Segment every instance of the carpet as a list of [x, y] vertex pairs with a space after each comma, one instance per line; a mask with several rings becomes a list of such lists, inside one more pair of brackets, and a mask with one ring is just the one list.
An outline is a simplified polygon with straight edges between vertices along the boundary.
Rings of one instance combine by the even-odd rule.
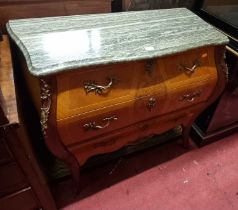
[[189, 151], [184, 149], [174, 141], [159, 145], [152, 148], [117, 159], [106, 164], [83, 171], [82, 176], [82, 192], [77, 196], [73, 195], [71, 179], [66, 180], [52, 187], [53, 193], [59, 208], [65, 210], [238, 210], [238, 133], [219, 141], [201, 148], [197, 148]]

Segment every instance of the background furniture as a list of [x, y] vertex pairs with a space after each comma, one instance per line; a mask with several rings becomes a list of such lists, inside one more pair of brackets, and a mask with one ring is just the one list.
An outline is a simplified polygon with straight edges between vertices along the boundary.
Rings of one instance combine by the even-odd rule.
[[9, 45], [7, 37], [5, 35], [0, 45], [0, 210], [17, 210], [21, 209], [28, 210], [36, 209], [55, 210], [56, 208], [53, 199], [46, 183], [42, 175], [39, 167], [36, 161], [25, 133], [22, 122], [21, 122], [17, 108], [14, 82], [11, 62], [11, 57]]
[[[134, 10], [138, 10], [157, 9], [164, 9], [181, 7], [185, 7], [191, 9], [193, 9], [196, 0], [156, 0], [121, 0], [122, 2], [122, 7], [123, 11]], [[119, 0], [114, 0], [117, 1]]]
[[219, 99], [200, 115], [193, 125], [192, 134], [193, 139], [201, 146], [210, 143], [223, 137], [231, 134], [238, 131], [238, 115], [237, 111], [238, 103], [238, 96], [237, 98], [238, 90], [238, 51], [226, 51], [226, 59], [229, 71], [228, 82], [225, 90]]
[[219, 139], [227, 135], [237, 132], [238, 128], [238, 116], [237, 112], [238, 100], [237, 96], [238, 86], [238, 30], [237, 25], [238, 5], [237, 1], [231, 0], [225, 1], [221, 1], [215, 0], [213, 1], [206, 0], [197, 2], [196, 11], [201, 17], [215, 26], [225, 33], [229, 38], [230, 41], [226, 47], [227, 48], [226, 55], [226, 61], [228, 68], [228, 82], [226, 88], [224, 92], [219, 99], [215, 102], [198, 117], [193, 126], [192, 133], [193, 139], [200, 145], [204, 145]]
[[111, 0], [0, 0], [0, 30], [3, 30], [5, 33], [5, 25], [9, 19], [30, 18], [42, 17], [55, 16], [74, 15], [79, 14], [96, 13], [111, 12]]

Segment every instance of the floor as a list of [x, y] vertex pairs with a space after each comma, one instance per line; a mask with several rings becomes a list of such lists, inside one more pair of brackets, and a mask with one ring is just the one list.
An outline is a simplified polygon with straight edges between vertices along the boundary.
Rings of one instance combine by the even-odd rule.
[[71, 180], [66, 180], [53, 189], [56, 198], [58, 207], [64, 210], [238, 210], [238, 133], [199, 149], [195, 149], [188, 151], [182, 148], [174, 141], [165, 144], [154, 148], [118, 159], [100, 167], [88, 169], [82, 173], [82, 192], [77, 197], [73, 193]]

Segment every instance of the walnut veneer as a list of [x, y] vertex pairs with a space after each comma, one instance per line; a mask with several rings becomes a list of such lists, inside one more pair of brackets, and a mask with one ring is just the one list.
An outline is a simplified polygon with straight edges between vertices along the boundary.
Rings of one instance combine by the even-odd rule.
[[[207, 100], [214, 89], [217, 78], [217, 74], [214, 59], [214, 53], [213, 48], [203, 48], [205, 49], [194, 50], [178, 55], [161, 58], [153, 60], [106, 66], [95, 68], [87, 69], [70, 73], [60, 74], [56, 77], [58, 90], [57, 91], [57, 104], [56, 117], [58, 130], [61, 138], [65, 145], [69, 145], [86, 140], [113, 130], [133, 124], [156, 116], [165, 114]], [[104, 93], [95, 94], [95, 91], [86, 93], [85, 88], [85, 82], [103, 85], [108, 84], [107, 78], [113, 78], [112, 87]], [[96, 122], [96, 124], [103, 124], [102, 119], [113, 116], [117, 116], [117, 120], [111, 122], [111, 125], [103, 129], [94, 130], [92, 129], [85, 129], [84, 125], [91, 122]], [[180, 63], [186, 63], [186, 65], [191, 66], [195, 59], [199, 59], [201, 64], [194, 73], [189, 73], [179, 67]], [[149, 108], [150, 99], [154, 101], [154, 106]], [[191, 98], [184, 99], [185, 95], [191, 95]], [[193, 94], [197, 96], [192, 97]]]
[[[191, 50], [181, 53], [149, 60], [144, 60], [132, 62], [84, 68], [79, 71], [69, 71], [56, 74], [40, 79], [30, 75], [23, 59], [21, 59], [25, 70], [25, 75], [37, 108], [41, 117], [41, 122], [47, 145], [54, 154], [68, 163], [71, 169], [75, 181], [79, 186], [79, 169], [91, 156], [114, 151], [126, 145], [144, 137], [164, 132], [178, 125], [183, 126], [183, 144], [188, 148], [188, 134], [193, 121], [199, 114], [206, 107], [220, 94], [224, 87], [226, 79], [226, 67], [223, 62], [224, 46], [210, 46]], [[49, 117], [48, 123], [43, 121]]]

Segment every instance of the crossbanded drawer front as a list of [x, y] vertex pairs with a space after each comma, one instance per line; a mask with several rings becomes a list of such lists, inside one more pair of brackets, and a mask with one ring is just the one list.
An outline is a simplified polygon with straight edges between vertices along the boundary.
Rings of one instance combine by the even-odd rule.
[[75, 115], [80, 114], [101, 108], [111, 106], [115, 104], [119, 103], [123, 101], [129, 101], [134, 98], [137, 87], [137, 79], [136, 75], [143, 70], [143, 62], [139, 63], [135, 63], [135, 65], [128, 64], [110, 65], [103, 66], [87, 69], [81, 69], [76, 72], [72, 72], [72, 74], [63, 75], [58, 76], [58, 86], [57, 119], [61, 119]]
[[167, 88], [176, 88], [181, 86], [188, 85], [202, 81], [207, 80], [207, 81], [211, 80], [213, 81], [217, 79], [217, 72], [215, 63], [214, 58], [214, 48], [210, 47], [206, 47], [208, 48], [203, 48], [199, 49], [191, 50], [178, 55], [169, 56], [161, 59], [161, 66], [164, 70], [165, 78], [165, 83]]
[[135, 101], [131, 101], [115, 105], [109, 108], [104, 108], [99, 110], [95, 110], [91, 112], [78, 116], [57, 121], [58, 130], [62, 140], [64, 144], [69, 145], [90, 139], [94, 137], [99, 136], [108, 132], [125, 127], [132, 124], [160, 115], [164, 112], [165, 95], [151, 95], [143, 98], [139, 98]]
[[178, 110], [183, 108], [190, 107], [191, 107], [197, 104], [205, 101], [209, 99], [210, 96], [214, 90], [216, 84], [215, 82], [205, 81], [201, 81], [198, 83], [192, 84], [184, 86], [181, 86], [177, 88], [169, 90], [167, 99], [166, 101], [165, 110], [164, 110], [166, 113]]
[[165, 119], [166, 118], [155, 118], [138, 123], [109, 133], [105, 135], [97, 137], [91, 141], [82, 142], [78, 144], [67, 147], [74, 155], [82, 166], [88, 159], [88, 158], [98, 154], [102, 154], [115, 151], [126, 145], [135, 144], [142, 142], [144, 138], [157, 134], [160, 134], [183, 122], [186, 115], [185, 111], [176, 114], [172, 114], [169, 118]]
[[119, 103], [135, 100], [140, 97], [148, 95], [152, 93], [165, 94], [165, 86], [163, 82], [163, 78], [158, 67], [158, 62], [147, 60], [149, 61], [144, 61], [102, 66], [93, 68], [87, 68], [72, 72], [67, 72], [67, 74], [61, 74], [57, 76], [57, 85], [58, 89], [57, 104], [57, 119], [62, 119], [85, 113], [105, 107], [109, 107]]
[[209, 97], [214, 89], [217, 81], [217, 75], [214, 60], [214, 55], [213, 48], [203, 48], [186, 52], [180, 55], [166, 57], [144, 61], [102, 66], [88, 69], [82, 69], [76, 72], [70, 72], [57, 76], [58, 89], [57, 106], [57, 125], [60, 136], [65, 145], [71, 145], [88, 140], [135, 123], [184, 108], [191, 107], [198, 103], [206, 101]]

